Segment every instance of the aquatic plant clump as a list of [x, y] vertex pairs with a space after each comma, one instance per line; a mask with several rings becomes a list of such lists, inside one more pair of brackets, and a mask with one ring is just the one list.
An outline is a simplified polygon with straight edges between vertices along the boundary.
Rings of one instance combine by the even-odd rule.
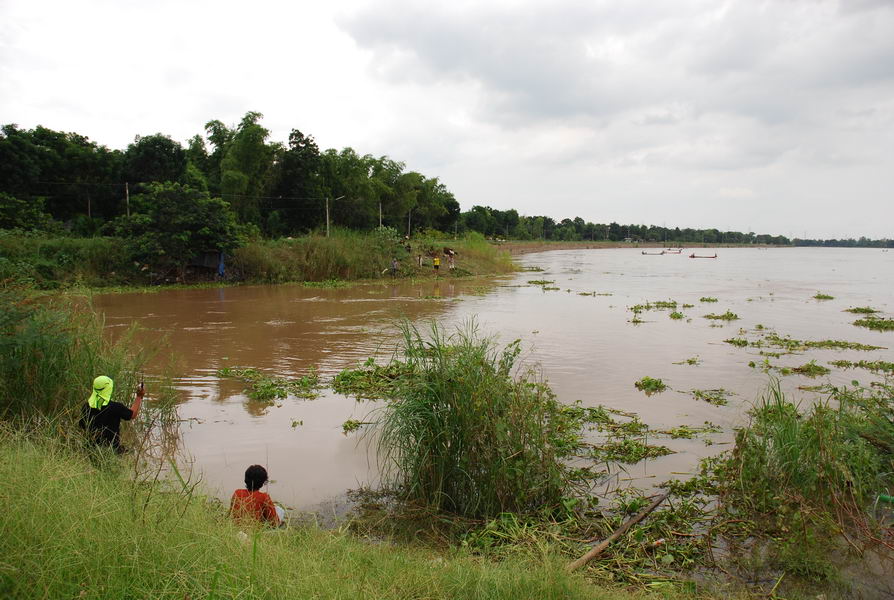
[[723, 388], [718, 388], [716, 389], [693, 389], [691, 392], [694, 398], [699, 400], [704, 401], [716, 406], [726, 405], [728, 403], [728, 399], [733, 393], [728, 391]]
[[856, 307], [845, 309], [844, 312], [848, 312], [854, 314], [874, 314], [880, 312], [880, 311], [868, 306], [866, 307]]
[[474, 321], [449, 336], [435, 323], [426, 337], [414, 326], [406, 322], [401, 325], [407, 376], [397, 379], [390, 402], [381, 409], [378, 449], [384, 485], [397, 491], [404, 500], [467, 517], [486, 517], [509, 511], [522, 513], [558, 504], [562, 497], [570, 494], [575, 481], [564, 459], [578, 448], [575, 425], [562, 411], [551, 390], [530, 371], [513, 376], [513, 368], [522, 348], [518, 339], [499, 351], [491, 340], [479, 338]]
[[894, 319], [871, 316], [867, 316], [866, 318], [860, 319], [853, 322], [853, 325], [867, 328], [878, 331], [889, 331], [894, 330]]
[[715, 297], [701, 297], [699, 300], [704, 303], [715, 303], [719, 300]]
[[661, 379], [647, 376], [636, 382], [633, 385], [638, 389], [645, 392], [648, 395], [661, 392], [667, 389], [667, 387]]
[[262, 402], [271, 402], [292, 395], [311, 400], [317, 398], [319, 394], [319, 378], [315, 368], [311, 369], [309, 373], [297, 379], [289, 379], [267, 375], [255, 368], [225, 367], [217, 371], [218, 377], [230, 377], [239, 379], [249, 384], [246, 392], [251, 399]]
[[400, 377], [410, 374], [407, 364], [395, 360], [385, 365], [377, 365], [371, 356], [358, 369], [344, 369], [333, 378], [332, 385], [336, 392], [345, 395], [353, 396], [358, 399], [381, 399], [391, 397], [395, 392], [397, 383]]
[[595, 460], [634, 464], [648, 458], [655, 458], [675, 453], [667, 447], [662, 445], [650, 445], [641, 440], [628, 438], [617, 441], [610, 441], [593, 448], [591, 455]]
[[825, 293], [817, 292], [813, 297], [814, 299], [819, 300], [830, 300], [834, 299], [834, 297]]
[[704, 316], [704, 318], [712, 320], [723, 320], [727, 321], [738, 320], [740, 316], [728, 310], [724, 314], [719, 314], [710, 313]]
[[863, 360], [854, 362], [846, 360], [838, 360], [836, 361], [829, 361], [831, 365], [842, 368], [861, 368], [873, 371], [879, 371], [887, 373], [894, 374], [894, 362], [881, 361], [863, 361]]
[[814, 359], [803, 365], [791, 369], [790, 371], [810, 377], [815, 377], [830, 374], [830, 369], [817, 364]]

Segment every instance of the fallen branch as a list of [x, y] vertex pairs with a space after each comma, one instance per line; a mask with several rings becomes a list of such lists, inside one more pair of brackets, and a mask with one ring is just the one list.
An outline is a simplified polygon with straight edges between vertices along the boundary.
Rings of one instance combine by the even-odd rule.
[[607, 539], [593, 548], [580, 558], [570, 563], [566, 567], [566, 571], [570, 572], [584, 565], [603, 551], [614, 541], [624, 534], [628, 529], [639, 522], [655, 509], [670, 495], [666, 493], [655, 499], [652, 503], [626, 522], [619, 528]]

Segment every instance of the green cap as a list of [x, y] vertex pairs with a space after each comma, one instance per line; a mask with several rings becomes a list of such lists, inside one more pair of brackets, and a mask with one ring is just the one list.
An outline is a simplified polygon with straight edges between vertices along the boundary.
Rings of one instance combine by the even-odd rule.
[[96, 409], [100, 409], [109, 403], [112, 394], [114, 383], [112, 379], [106, 376], [97, 376], [93, 382], [93, 391], [87, 402], [90, 407]]

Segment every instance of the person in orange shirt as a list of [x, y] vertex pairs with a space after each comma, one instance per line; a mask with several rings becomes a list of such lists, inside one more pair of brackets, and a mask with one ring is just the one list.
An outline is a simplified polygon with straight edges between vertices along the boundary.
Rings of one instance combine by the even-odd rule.
[[269, 495], [260, 490], [268, 480], [267, 470], [262, 465], [252, 465], [245, 471], [245, 489], [237, 489], [232, 495], [230, 507], [230, 514], [237, 520], [244, 520], [251, 519], [274, 526], [279, 526], [282, 522], [284, 512], [282, 508], [274, 504]]

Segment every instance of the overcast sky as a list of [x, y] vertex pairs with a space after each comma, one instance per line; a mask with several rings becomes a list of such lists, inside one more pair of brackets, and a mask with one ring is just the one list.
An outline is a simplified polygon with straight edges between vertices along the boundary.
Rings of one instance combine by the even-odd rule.
[[292, 127], [314, 136], [321, 148], [350, 146], [362, 154], [386, 155], [446, 184], [465, 210], [476, 204], [559, 218], [579, 216], [589, 221], [704, 227], [810, 237], [894, 237], [894, 0], [630, 0], [577, 2], [513, 0], [418, 2], [385, 0], [340, 2], [183, 0], [0, 0], [0, 122], [78, 132], [111, 148], [125, 148], [137, 134], [165, 133], [184, 143], [213, 118], [234, 125], [249, 110], [261, 112], [274, 140], [285, 142]]

